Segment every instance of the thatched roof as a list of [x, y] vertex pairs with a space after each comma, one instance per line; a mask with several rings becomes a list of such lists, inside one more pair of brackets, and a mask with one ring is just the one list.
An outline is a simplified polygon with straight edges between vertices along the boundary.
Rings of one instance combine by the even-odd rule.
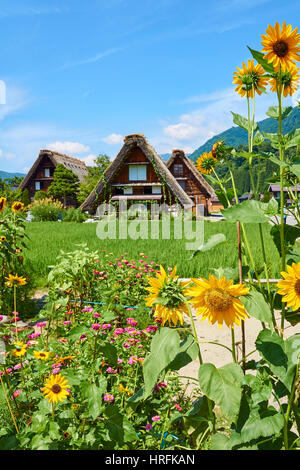
[[45, 149], [41, 149], [39, 155], [37, 159], [27, 174], [24, 178], [19, 187], [20, 189], [24, 189], [42, 161], [45, 156], [46, 156], [51, 160], [55, 167], [59, 164], [62, 164], [68, 169], [78, 176], [80, 182], [84, 182], [84, 178], [88, 175], [88, 170], [84, 162], [76, 158], [72, 157], [53, 151]]
[[[134, 148], [139, 147], [151, 164], [153, 158], [159, 174], [164, 178], [167, 185], [178, 200], [181, 205], [190, 208], [195, 204], [185, 192], [168, 169], [163, 161], [152, 146], [148, 142], [143, 134], [133, 134], [125, 137], [124, 140], [124, 145], [114, 160], [107, 169], [104, 174], [104, 179], [108, 185], [120, 167], [123, 163], [126, 157]], [[81, 206], [81, 210], [89, 210], [96, 200], [97, 196], [101, 194], [104, 188], [104, 183], [102, 178]]]
[[170, 167], [176, 157], [179, 157], [184, 162], [191, 172], [195, 178], [211, 198], [216, 196], [214, 189], [208, 183], [197, 169], [194, 163], [186, 156], [184, 151], [180, 149], [176, 149], [172, 151], [172, 155], [166, 164], [167, 168], [171, 168]]

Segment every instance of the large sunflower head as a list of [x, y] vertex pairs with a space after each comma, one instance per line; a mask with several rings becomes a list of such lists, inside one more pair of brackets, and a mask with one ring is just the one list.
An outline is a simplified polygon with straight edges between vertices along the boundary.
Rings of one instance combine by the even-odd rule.
[[7, 199], [3, 197], [1, 197], [0, 200], [0, 213], [4, 211], [5, 206]]
[[6, 280], [6, 286], [8, 287], [19, 286], [23, 286], [27, 284], [27, 282], [25, 278], [21, 276], [10, 274], [9, 275], [9, 276], [5, 278]]
[[27, 351], [25, 343], [21, 342], [17, 341], [19, 342], [15, 342], [14, 344], [16, 347], [16, 349], [12, 351], [12, 354], [16, 357], [21, 357], [25, 355]]
[[69, 395], [69, 391], [67, 390], [68, 382], [66, 378], [60, 374], [52, 375], [50, 378], [46, 379], [46, 383], [42, 390], [44, 394], [48, 401], [55, 404], [59, 401], [63, 401]]
[[34, 357], [38, 359], [46, 361], [49, 357], [50, 356], [50, 352], [42, 351], [34, 351]]
[[[282, 90], [284, 97], [291, 96], [296, 92], [299, 85], [299, 79], [300, 77], [298, 73], [300, 69], [296, 67], [289, 71], [282, 72], [281, 77], [281, 82]], [[274, 77], [270, 79], [271, 92], [276, 92], [278, 91], [279, 83], [279, 73], [276, 73], [272, 76]]]
[[277, 21], [274, 28], [270, 24], [266, 30], [267, 35], [261, 35], [263, 48], [261, 51], [265, 53], [264, 57], [269, 63], [273, 63], [274, 70], [277, 72], [281, 69], [281, 71], [291, 71], [295, 66], [295, 61], [299, 61], [300, 57], [299, 53], [300, 51], [300, 34], [298, 34], [298, 28], [292, 30], [292, 25], [286, 25], [284, 20], [282, 28]]
[[18, 201], [14, 202], [12, 206], [12, 210], [14, 213], [18, 213], [19, 212], [24, 208], [24, 204], [21, 202]]
[[154, 317], [157, 319], [162, 320], [162, 326], [167, 322], [171, 322], [176, 326], [178, 321], [183, 325], [183, 313], [189, 314], [185, 301], [185, 290], [184, 288], [187, 283], [178, 282], [178, 276], [176, 276], [176, 266], [168, 276], [162, 266], [160, 266], [160, 270], [157, 274], [157, 278], [148, 278], [151, 287], [145, 288], [151, 293], [146, 299], [146, 306], [151, 307], [155, 306], [155, 312]]
[[212, 152], [207, 153], [205, 152], [197, 159], [196, 164], [196, 166], [198, 170], [201, 174], [210, 174], [213, 170], [215, 167], [217, 163], [217, 159], [213, 156]]
[[234, 328], [234, 324], [240, 325], [241, 321], [249, 317], [245, 310], [244, 305], [238, 297], [246, 295], [250, 289], [241, 284], [234, 285], [232, 280], [227, 281], [224, 275], [220, 280], [209, 273], [209, 279], [192, 279], [195, 285], [187, 289], [186, 294], [192, 298], [189, 301], [196, 310], [197, 316], [202, 315], [201, 322], [207, 318], [211, 324], [218, 323], [220, 329], [224, 322], [229, 327]]
[[287, 272], [280, 272], [284, 279], [280, 280], [277, 285], [278, 289], [278, 293], [283, 296], [282, 301], [287, 303], [287, 307], [292, 307], [293, 312], [300, 308], [300, 262], [298, 263], [292, 263], [293, 266], [287, 265]]
[[258, 64], [254, 66], [254, 60], [248, 60], [247, 65], [243, 62], [242, 64], [242, 68], [237, 67], [237, 71], [234, 72], [233, 83], [238, 86], [234, 90], [242, 96], [242, 97], [246, 96], [247, 97], [254, 98], [255, 91], [260, 96], [265, 89], [268, 82], [268, 77], [264, 76], [265, 70]]

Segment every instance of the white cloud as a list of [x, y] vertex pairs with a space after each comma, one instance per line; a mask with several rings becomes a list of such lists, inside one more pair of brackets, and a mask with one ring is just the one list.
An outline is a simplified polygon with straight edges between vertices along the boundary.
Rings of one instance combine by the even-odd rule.
[[89, 151], [90, 147], [77, 142], [60, 142], [58, 141], [48, 145], [47, 147], [50, 150], [56, 151], [60, 153], [67, 154], [76, 154], [78, 155], [83, 154]]
[[23, 108], [29, 101], [28, 95], [26, 91], [4, 82], [3, 81], [5, 88], [5, 104], [0, 103], [0, 120], [4, 119], [7, 116], [15, 113], [19, 110]]
[[124, 143], [123, 142], [123, 136], [119, 134], [115, 134], [113, 133], [101, 139], [104, 142], [110, 145], [115, 145]]
[[198, 129], [196, 126], [188, 124], [181, 122], [181, 123], [170, 125], [164, 128], [163, 131], [166, 135], [174, 138], [177, 140], [189, 140], [194, 137], [196, 137], [198, 133]]
[[116, 48], [112, 48], [100, 53], [96, 54], [96, 55], [89, 58], [76, 61], [67, 63], [63, 65], [60, 69], [68, 69], [74, 67], [91, 63], [95, 63], [103, 58], [116, 53], [120, 51], [123, 48], [117, 47]]
[[[161, 119], [158, 124], [161, 126], [162, 134], [155, 137], [152, 141], [160, 153], [169, 153], [175, 148], [183, 148], [188, 153], [196, 149], [214, 136], [234, 126], [231, 111], [247, 117], [247, 105], [246, 100], [242, 98], [232, 88], [225, 89], [206, 94], [198, 95], [187, 99], [182, 103], [199, 103], [198, 108], [190, 112], [185, 113], [174, 119], [173, 123]], [[269, 93], [256, 97], [256, 122], [266, 118], [266, 112], [269, 106], [277, 105], [276, 97], [273, 93]], [[295, 98], [293, 101], [290, 97], [285, 100], [284, 106], [295, 105]], [[296, 96], [299, 100], [300, 95]]]
[[98, 156], [94, 154], [90, 154], [86, 157], [81, 157], [81, 160], [88, 166], [96, 166], [95, 164], [95, 160], [97, 157]]
[[8, 160], [11, 160], [16, 158], [16, 154], [11, 152], [4, 152], [1, 148], [0, 151], [0, 158]]

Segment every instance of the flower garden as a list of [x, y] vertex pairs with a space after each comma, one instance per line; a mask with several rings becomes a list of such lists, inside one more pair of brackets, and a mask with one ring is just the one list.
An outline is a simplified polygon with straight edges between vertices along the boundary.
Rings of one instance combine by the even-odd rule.
[[[233, 74], [236, 91], [244, 98], [248, 117], [233, 114], [233, 122], [248, 132], [249, 151], [240, 153], [220, 142], [197, 160], [197, 167], [223, 194], [225, 203], [224, 218], [236, 228], [238, 252], [238, 277], [226, 264], [207, 276], [181, 281], [176, 267], [169, 268], [141, 253], [138, 259], [133, 259], [126, 253], [115, 254], [105, 250], [93, 251], [84, 243], [71, 252], [61, 252], [54, 266], [49, 266], [47, 302], [40, 311], [38, 322], [19, 326], [26, 293], [31, 281], [26, 272], [22, 256], [26, 247], [26, 224], [23, 204], [15, 201], [11, 206], [4, 197], [0, 198], [0, 335], [3, 346], [0, 357], [0, 449], [5, 450], [191, 450], [300, 450], [300, 383], [299, 379], [300, 337], [298, 333], [286, 335], [287, 324], [293, 329], [299, 322], [300, 300], [300, 260], [295, 245], [300, 236], [297, 186], [300, 175], [299, 155], [300, 128], [287, 135], [282, 135], [282, 122], [292, 110], [283, 106], [283, 98], [297, 91], [299, 76], [295, 61], [299, 61], [300, 35], [289, 25], [276, 23], [274, 28], [270, 26], [262, 37], [262, 52], [249, 49], [253, 57]], [[232, 347], [219, 343], [214, 346], [231, 350], [232, 362], [218, 368], [212, 363], [204, 362], [196, 326], [202, 320], [227, 330]], [[271, 159], [277, 164], [281, 193], [279, 200], [260, 201], [252, 169], [253, 160]], [[278, 122], [278, 132], [274, 134], [261, 133], [255, 121], [255, 97], [265, 91], [268, 83], [277, 103], [266, 112]], [[253, 198], [240, 203], [228, 155], [246, 158], [249, 164]], [[263, 227], [272, 223], [271, 234], [281, 261], [281, 280], [271, 283]], [[247, 321], [252, 316], [261, 326], [253, 351], [246, 353]], [[192, 255], [196, 257], [224, 242], [224, 234], [218, 233]], [[231, 177], [230, 188], [215, 173], [216, 165], [228, 165]], [[197, 377], [182, 377], [182, 368], [196, 360], [200, 361]], [[242, 330], [242, 360], [237, 359], [235, 331]], [[259, 145], [266, 139], [270, 140], [275, 152], [269, 155], [259, 151]], [[263, 260], [259, 265], [253, 256], [254, 244], [260, 244]], [[187, 394], [182, 378], [189, 378], [195, 385], [192, 393]], [[295, 217], [296, 225], [290, 226], [284, 223], [285, 210]], [[296, 147], [294, 161], [285, 159], [285, 149]], [[257, 237], [249, 239], [248, 224], [255, 224]], [[284, 196], [284, 187], [288, 187], [289, 203]], [[253, 353], [259, 353], [259, 360], [252, 360]]]

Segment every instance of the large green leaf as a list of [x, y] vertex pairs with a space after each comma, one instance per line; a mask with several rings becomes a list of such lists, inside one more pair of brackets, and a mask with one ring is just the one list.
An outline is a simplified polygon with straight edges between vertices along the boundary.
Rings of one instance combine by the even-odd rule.
[[[248, 131], [249, 127], [249, 124], [252, 125], [252, 121], [248, 122], [248, 119], [244, 117], [237, 113], [235, 113], [231, 111], [231, 112], [233, 116], [233, 122], [240, 127], [245, 130]], [[254, 131], [257, 131], [258, 129], [258, 124], [256, 123], [254, 123]]]
[[[284, 241], [286, 249], [293, 247], [297, 238], [300, 237], [300, 228], [296, 226], [292, 226], [287, 224], [283, 224], [284, 237]], [[274, 243], [275, 244], [279, 254], [281, 255], [281, 242], [280, 233], [281, 225], [274, 225], [271, 229], [270, 233], [273, 239]]]
[[193, 252], [190, 259], [194, 258], [196, 256], [200, 253], [206, 252], [210, 250], [216, 246], [222, 243], [226, 242], [226, 237], [224, 234], [220, 233], [218, 234], [212, 235], [207, 242], [203, 243], [197, 250]]
[[[269, 107], [267, 112], [266, 113], [269, 117], [274, 119], [279, 120], [279, 107], [277, 106], [272, 106], [270, 107]], [[282, 111], [281, 115], [282, 119], [284, 119], [290, 115], [293, 110], [293, 107], [291, 106], [283, 108], [282, 107]]]
[[103, 354], [110, 365], [117, 364], [118, 354], [116, 347], [112, 344], [108, 343], [105, 343], [100, 346], [99, 351]]
[[107, 380], [103, 377], [99, 377], [99, 385], [93, 384], [88, 383], [90, 382], [83, 382], [81, 386], [82, 394], [84, 398], [85, 398], [87, 402], [88, 410], [89, 414], [95, 419], [98, 417], [103, 407], [103, 402], [102, 398], [106, 390], [107, 384]]
[[113, 405], [105, 408], [105, 414], [108, 419], [106, 425], [108, 429], [111, 440], [116, 442], [120, 445], [122, 445], [126, 442], [130, 442], [137, 439], [137, 435], [133, 427], [126, 417], [122, 414], [117, 406]]
[[236, 418], [239, 410], [242, 392], [243, 373], [241, 368], [238, 364], [232, 363], [226, 365], [218, 369], [212, 363], [206, 363], [200, 366], [198, 378], [200, 387], [202, 391], [206, 396], [214, 401], [221, 408], [222, 412], [234, 421]]
[[180, 338], [178, 333], [173, 329], [164, 327], [156, 332], [151, 342], [151, 347], [150, 354], [145, 359], [143, 363], [144, 385], [144, 399], [148, 397], [151, 394], [159, 376], [172, 362], [174, 360], [180, 349]]
[[171, 363], [167, 369], [174, 370], [178, 370], [185, 366], [196, 359], [199, 351], [199, 348], [192, 335], [189, 335], [181, 342], [179, 350], [175, 358]]
[[267, 329], [263, 329], [259, 334], [256, 341], [256, 346], [262, 357], [264, 358], [273, 374], [283, 383], [288, 390], [290, 390], [292, 385], [295, 370], [297, 361], [297, 357], [300, 352], [300, 334], [295, 335], [284, 341], [278, 334]]
[[275, 435], [279, 433], [283, 427], [284, 423], [284, 419], [281, 413], [279, 413], [274, 407], [269, 407], [269, 408], [261, 410], [258, 408], [252, 410], [248, 419], [245, 423], [240, 433], [241, 437], [241, 442], [246, 443], [252, 440], [262, 437], [269, 437]]
[[225, 219], [229, 222], [237, 222], [239, 221], [243, 223], [268, 223], [269, 219], [265, 212], [266, 206], [262, 203], [255, 200], [248, 200], [241, 203], [221, 211]]
[[79, 325], [72, 328], [70, 332], [68, 333], [67, 337], [69, 341], [75, 341], [79, 339], [82, 335], [87, 333], [91, 330], [87, 327], [83, 325]]
[[262, 52], [254, 50], [248, 46], [247, 46], [251, 53], [254, 59], [263, 67], [266, 72], [271, 74], [274, 73], [274, 68], [272, 63], [269, 63], [265, 58], [264, 60], [264, 55]]
[[241, 300], [245, 307], [249, 315], [253, 317], [262, 322], [267, 323], [272, 327], [272, 315], [271, 310], [269, 306], [265, 300], [263, 295], [259, 292], [254, 290], [255, 291], [250, 291], [247, 295], [242, 297]]

